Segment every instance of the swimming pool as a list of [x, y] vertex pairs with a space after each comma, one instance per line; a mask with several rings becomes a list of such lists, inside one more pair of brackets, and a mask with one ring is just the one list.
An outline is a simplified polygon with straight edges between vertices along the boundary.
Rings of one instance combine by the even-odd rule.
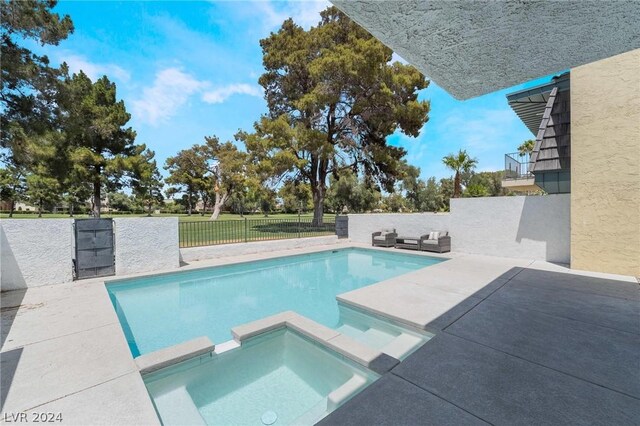
[[339, 310], [334, 296], [441, 262], [446, 259], [401, 253], [355, 248], [347, 248], [202, 269], [133, 279], [113, 281], [107, 284], [108, 291], [134, 357], [202, 336], [208, 336], [213, 342], [218, 344], [231, 339], [230, 328], [290, 309], [332, 328], [339, 326]]

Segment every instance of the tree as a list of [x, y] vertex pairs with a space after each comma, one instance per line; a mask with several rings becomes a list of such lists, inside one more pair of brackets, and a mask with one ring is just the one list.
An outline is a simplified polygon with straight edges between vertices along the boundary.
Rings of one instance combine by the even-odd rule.
[[26, 179], [27, 189], [25, 194], [28, 201], [35, 206], [37, 206], [38, 212], [38, 217], [42, 217], [42, 214], [44, 207], [55, 203], [59, 200], [59, 192], [60, 186], [58, 181], [54, 178], [52, 178], [43, 168], [39, 171], [37, 170], [27, 176]]
[[69, 16], [61, 16], [50, 11], [58, 3], [52, 0], [40, 1], [33, 0], [15, 1], [2, 0], [0, 10], [1, 34], [0, 57], [1, 55], [2, 85], [0, 95], [0, 125], [1, 129], [0, 146], [10, 149], [13, 165], [21, 167], [34, 161], [29, 156], [29, 146], [34, 143], [33, 138], [54, 129], [60, 117], [60, 103], [58, 98], [61, 79], [66, 73], [66, 65], [59, 69], [50, 67], [48, 57], [35, 54], [23, 45], [35, 42], [41, 45], [56, 45], [73, 31], [73, 24]]
[[479, 183], [473, 183], [468, 186], [465, 190], [465, 194], [464, 195], [468, 197], [486, 197], [490, 195], [488, 188], [486, 186]]
[[502, 186], [502, 180], [504, 172], [500, 171], [495, 172], [488, 172], [472, 173], [465, 191], [465, 196], [498, 196], [507, 195], [508, 192]]
[[401, 212], [407, 209], [406, 203], [406, 199], [399, 193], [393, 193], [389, 194], [384, 200], [384, 203], [387, 211], [394, 212]]
[[120, 212], [133, 212], [135, 209], [135, 205], [134, 201], [131, 196], [121, 192], [112, 192], [108, 194], [109, 207], [116, 210]]
[[350, 170], [344, 170], [336, 177], [331, 176], [330, 181], [330, 185], [327, 192], [326, 201], [329, 207], [337, 214], [341, 213], [345, 209], [351, 212], [364, 212], [373, 209], [380, 199], [380, 193], [373, 186], [371, 182], [364, 179], [360, 180], [357, 175]]
[[398, 130], [410, 136], [417, 136], [427, 118], [430, 103], [417, 100], [417, 91], [428, 86], [428, 81], [413, 67], [396, 62], [391, 65], [392, 51], [334, 7], [330, 7], [321, 13], [321, 20], [318, 26], [305, 30], [290, 19], [285, 21], [279, 31], [262, 40], [263, 64], [266, 71], [258, 81], [264, 88], [269, 113], [256, 123], [254, 134], [239, 133], [239, 138], [244, 141], [250, 154], [261, 162], [268, 164], [274, 174], [309, 183], [312, 193], [315, 225], [321, 224], [328, 177], [346, 169], [356, 169], [365, 175], [374, 178], [384, 189], [391, 190], [399, 173], [399, 162], [406, 153], [404, 149], [387, 145], [386, 137]]
[[76, 206], [85, 205], [92, 193], [92, 186], [87, 177], [87, 171], [82, 168], [70, 166], [62, 184], [63, 190], [62, 200], [67, 204], [69, 211], [69, 216], [73, 217]]
[[518, 148], [518, 152], [521, 157], [523, 157], [531, 153], [533, 150], [535, 146], [535, 140], [531, 139], [527, 140], [525, 140]]
[[23, 198], [26, 189], [25, 174], [24, 170], [18, 167], [12, 166], [8, 166], [5, 168], [0, 168], [0, 199], [4, 201], [8, 200], [10, 204], [9, 211], [9, 217], [13, 217], [15, 207], [15, 203]]
[[433, 212], [437, 212], [445, 209], [445, 205], [444, 198], [441, 187], [436, 181], [435, 177], [430, 177], [427, 181], [421, 197], [421, 203], [422, 211]]
[[138, 148], [143, 151], [137, 156], [133, 166], [131, 181], [131, 188], [136, 199], [147, 211], [147, 215], [150, 216], [154, 206], [163, 202], [164, 198], [162, 192], [163, 187], [162, 178], [158, 170], [154, 152], [142, 145]]
[[440, 191], [443, 201], [443, 211], [450, 211], [450, 199], [453, 198], [454, 190], [454, 180], [450, 178], [442, 178], [439, 185]]
[[402, 180], [401, 189], [404, 190], [407, 200], [412, 206], [414, 210], [423, 211], [422, 207], [423, 202], [422, 197], [425, 186], [424, 182], [419, 178], [420, 174], [420, 168], [406, 164], [404, 170]]
[[208, 171], [205, 159], [194, 145], [194, 147], [180, 151], [177, 155], [167, 159], [164, 168], [170, 173], [165, 182], [173, 186], [167, 192], [167, 196], [171, 198], [178, 193], [182, 193], [184, 197], [179, 200], [184, 203], [189, 217], [192, 213], [194, 205], [197, 200], [197, 195], [202, 192], [205, 197], [211, 185], [207, 180], [206, 175]]
[[211, 189], [215, 196], [213, 212], [209, 220], [217, 220], [221, 211], [222, 207], [230, 196], [236, 191], [245, 189], [249, 184], [248, 180], [254, 178], [251, 174], [248, 162], [247, 154], [238, 150], [234, 144], [230, 142], [221, 143], [217, 137], [214, 136], [210, 137], [205, 137], [205, 144], [197, 146], [196, 150], [205, 160], [210, 177], [210, 181], [213, 186]]
[[275, 209], [276, 193], [274, 190], [260, 186], [258, 190], [257, 196], [260, 209], [264, 216], [266, 217]]
[[101, 201], [101, 191], [103, 186], [110, 190], [121, 188], [123, 183], [121, 179], [126, 173], [131, 171], [140, 154], [140, 147], [134, 144], [136, 134], [131, 127], [124, 127], [130, 119], [123, 101], [117, 101], [116, 86], [105, 75], [94, 83], [81, 71], [66, 80], [64, 107], [66, 114], [64, 127], [70, 148], [69, 157], [74, 167], [83, 169], [86, 173], [93, 190], [92, 207], [94, 217], [100, 217]]
[[443, 162], [448, 168], [455, 172], [454, 179], [454, 187], [453, 198], [459, 198], [462, 192], [461, 177], [461, 173], [469, 173], [477, 166], [477, 159], [470, 157], [465, 150], [459, 150], [458, 154], [451, 154], [444, 157]]
[[278, 191], [278, 195], [282, 201], [284, 211], [287, 213], [294, 213], [300, 210], [305, 211], [311, 209], [313, 206], [311, 202], [312, 196], [310, 186], [306, 183], [295, 180], [287, 180]]

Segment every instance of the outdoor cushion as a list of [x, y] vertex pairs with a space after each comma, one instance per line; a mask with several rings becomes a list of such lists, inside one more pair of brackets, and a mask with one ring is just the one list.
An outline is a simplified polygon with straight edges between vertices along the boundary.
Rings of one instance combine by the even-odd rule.
[[386, 241], [386, 240], [385, 236], [374, 236], [374, 241]]
[[431, 231], [429, 235], [429, 240], [437, 240], [439, 238], [440, 234], [440, 232], [438, 231]]
[[390, 228], [384, 228], [386, 229], [382, 229], [381, 232], [384, 236], [384, 234], [393, 233], [395, 232], [395, 230]]
[[422, 243], [425, 244], [434, 245], [438, 245], [438, 240], [436, 239], [430, 239], [426, 240], [423, 240]]

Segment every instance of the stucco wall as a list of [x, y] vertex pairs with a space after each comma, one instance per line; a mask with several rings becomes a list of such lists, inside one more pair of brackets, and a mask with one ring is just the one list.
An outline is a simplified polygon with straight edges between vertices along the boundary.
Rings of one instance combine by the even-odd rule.
[[73, 231], [71, 219], [59, 219], [55, 220], [43, 219], [24, 220], [16, 219], [3, 219], [0, 223], [0, 286], [1, 290], [12, 290], [30, 287], [70, 282], [73, 278], [72, 264], [73, 250]]
[[532, 259], [563, 263], [570, 263], [570, 197], [567, 193], [557, 195], [472, 198], [451, 199], [451, 222], [452, 250], [458, 252], [496, 256]]
[[388, 227], [395, 228], [399, 234], [417, 236], [432, 230], [448, 230], [452, 238], [452, 250], [456, 252], [542, 260], [564, 263], [569, 263], [570, 209], [569, 195], [501, 197], [451, 199], [451, 214], [363, 214], [349, 215], [349, 239], [355, 242], [370, 243], [372, 232]]
[[571, 266], [578, 269], [640, 276], [640, 49], [576, 68], [571, 70], [571, 125], [572, 129], [571, 164], [572, 182], [571, 191]]
[[397, 233], [400, 235], [418, 236], [433, 231], [439, 230], [450, 231], [450, 214], [446, 213], [435, 214], [435, 213], [394, 213], [390, 214], [349, 214], [349, 239], [354, 242], [367, 243], [371, 243], [371, 234], [382, 229], [389, 228], [395, 228]]
[[167, 217], [165, 218], [114, 218], [116, 274], [120, 275], [161, 270], [179, 267], [178, 217]]
[[338, 240], [337, 236], [322, 236], [320, 237], [315, 237], [256, 242], [219, 245], [199, 247], [185, 248], [180, 249], [181, 260], [188, 263], [193, 261], [218, 258], [228, 256], [233, 256], [247, 254], [262, 253], [272, 251], [311, 247], [321, 245], [336, 244]]

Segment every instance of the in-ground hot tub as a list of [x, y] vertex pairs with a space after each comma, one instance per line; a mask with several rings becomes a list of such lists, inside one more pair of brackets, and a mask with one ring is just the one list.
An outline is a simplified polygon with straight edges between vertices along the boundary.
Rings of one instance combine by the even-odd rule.
[[310, 340], [289, 329], [280, 329], [244, 341], [240, 347], [223, 353], [199, 357], [145, 376], [144, 380], [159, 415], [164, 425], [183, 424], [275, 425], [306, 424], [312, 425], [378, 378], [377, 374]]

